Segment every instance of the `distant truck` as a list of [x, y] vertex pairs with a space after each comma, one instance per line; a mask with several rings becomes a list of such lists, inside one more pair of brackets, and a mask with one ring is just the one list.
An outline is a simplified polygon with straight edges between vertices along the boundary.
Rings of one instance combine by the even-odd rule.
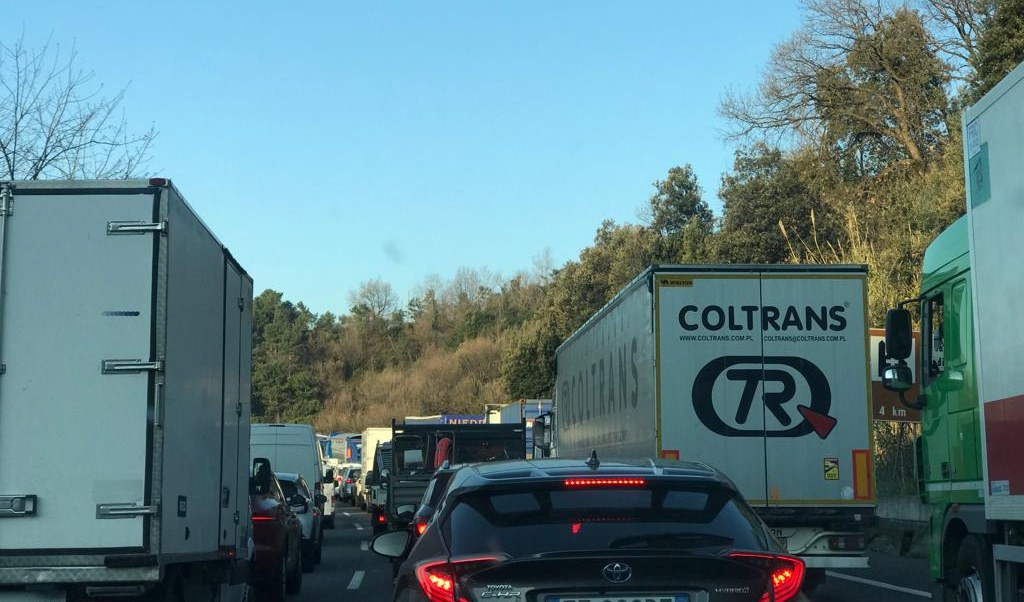
[[535, 446], [534, 435], [534, 421], [540, 416], [550, 414], [552, 401], [548, 399], [522, 399], [502, 405], [496, 407], [488, 406], [490, 408], [486, 416], [488, 424], [525, 424], [526, 430], [526, 458], [533, 458]]
[[521, 422], [514, 424], [400, 424], [393, 421], [391, 438], [392, 448], [391, 467], [384, 476], [387, 490], [385, 521], [389, 529], [404, 528], [412, 518], [399, 510], [411, 505], [415, 511], [435, 471], [445, 463], [456, 464], [521, 459], [525, 459], [525, 425]]
[[556, 350], [557, 368], [553, 442], [560, 457], [586, 457], [596, 449], [600, 458], [657, 458], [704, 462], [726, 473], [792, 554], [802, 556], [810, 569], [809, 586], [823, 579], [824, 569], [866, 567], [864, 527], [873, 520], [875, 505], [865, 306], [867, 269], [862, 266], [731, 265], [727, 266], [656, 265], [645, 270]]
[[1024, 202], [1024, 65], [1020, 65], [963, 114], [967, 215], [948, 227], [928, 247], [923, 260], [920, 296], [902, 305], [919, 305], [922, 351], [919, 367], [921, 395], [905, 398], [913, 383], [913, 372], [906, 362], [911, 354], [911, 315], [905, 308], [889, 311], [885, 351], [890, 361], [881, 369], [885, 386], [900, 391], [909, 407], [922, 410], [922, 435], [916, 442], [916, 466], [921, 498], [931, 507], [930, 534], [930, 574], [943, 589], [946, 599], [1016, 602], [1024, 599], [1024, 417], [1024, 320], [1021, 309], [1024, 281], [1020, 257]]
[[356, 492], [357, 503], [361, 508], [368, 509], [370, 494], [369, 483], [375, 480], [377, 476], [374, 472], [374, 466], [377, 447], [380, 442], [389, 441], [391, 437], [391, 427], [371, 427], [364, 430], [361, 436], [361, 456], [362, 469]]
[[0, 182], [0, 319], [0, 600], [169, 599], [177, 590], [191, 598], [220, 584], [244, 582], [250, 557], [249, 464], [252, 280], [193, 211], [169, 180], [155, 177], [147, 180]]

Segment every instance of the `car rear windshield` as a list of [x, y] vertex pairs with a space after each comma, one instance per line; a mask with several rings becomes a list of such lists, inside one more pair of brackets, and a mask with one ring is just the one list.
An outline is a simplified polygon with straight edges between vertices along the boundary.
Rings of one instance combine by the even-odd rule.
[[279, 479], [280, 485], [286, 499], [289, 499], [299, 492], [298, 488], [295, 481], [292, 481], [283, 479]]
[[503, 553], [516, 557], [546, 552], [622, 549], [662, 549], [704, 552], [730, 548], [760, 550], [769, 548], [768, 538], [760, 520], [736, 493], [719, 487], [701, 488], [655, 485], [633, 488], [564, 488], [560, 484], [553, 487], [522, 489], [483, 490], [459, 497], [445, 524], [445, 533], [454, 554]]

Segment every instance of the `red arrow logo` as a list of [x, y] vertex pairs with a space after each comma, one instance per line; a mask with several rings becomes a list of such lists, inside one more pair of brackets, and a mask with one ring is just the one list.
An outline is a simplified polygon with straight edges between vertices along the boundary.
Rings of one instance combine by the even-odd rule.
[[797, 408], [800, 413], [811, 426], [815, 433], [822, 439], [826, 439], [837, 424], [837, 419], [828, 415], [817, 412], [807, 406], [802, 405], [798, 405]]

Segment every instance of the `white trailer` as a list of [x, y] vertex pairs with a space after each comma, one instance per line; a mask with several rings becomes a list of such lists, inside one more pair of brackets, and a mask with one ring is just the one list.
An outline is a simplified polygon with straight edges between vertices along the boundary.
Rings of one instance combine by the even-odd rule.
[[[361, 506], [366, 506], [370, 500], [370, 491], [366, 483], [367, 474], [374, 470], [374, 462], [378, 443], [391, 441], [391, 427], [371, 427], [364, 430], [362, 434], [362, 456], [361, 460], [362, 466], [361, 475], [359, 479], [356, 494]], [[380, 475], [373, 475], [379, 481]]]
[[865, 271], [862, 266], [651, 266], [558, 348], [554, 429], [557, 454], [563, 457], [587, 457], [593, 449], [603, 458], [654, 458], [703, 462], [724, 471], [792, 553], [800, 555], [812, 569], [866, 567], [863, 528], [874, 516], [873, 456], [870, 417]]
[[153, 590], [169, 599], [203, 600], [221, 584], [245, 580], [251, 535], [248, 502], [252, 281], [166, 179], [153, 180], [20, 182], [0, 183], [0, 427], [0, 600], [75, 600], [140, 595]]
[[[1019, 363], [1024, 354], [1024, 314], [1020, 308], [1024, 292], [1024, 274], [1020, 264], [1021, 232], [1024, 225], [1024, 67], [1022, 63], [964, 114], [965, 163], [974, 321], [975, 368], [982, 415], [981, 428], [985, 515], [994, 557], [994, 590], [997, 601], [1024, 600], [1024, 465], [1021, 440], [1024, 435], [1024, 374]], [[977, 567], [983, 577], [988, 567]]]

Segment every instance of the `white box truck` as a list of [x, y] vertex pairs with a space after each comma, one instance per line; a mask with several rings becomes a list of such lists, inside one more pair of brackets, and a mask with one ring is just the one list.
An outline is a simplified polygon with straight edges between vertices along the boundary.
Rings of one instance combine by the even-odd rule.
[[177, 591], [188, 600], [201, 600], [220, 584], [245, 580], [251, 531], [248, 504], [252, 281], [166, 179], [151, 180], [16, 182], [0, 183], [0, 429], [0, 600], [81, 600]]
[[873, 456], [870, 417], [865, 270], [863, 266], [653, 266], [641, 274], [558, 348], [554, 429], [558, 457], [586, 457], [595, 449], [600, 458], [654, 458], [701, 462], [714, 466], [728, 475], [790, 551], [803, 557], [817, 578], [830, 567], [866, 568], [863, 527], [874, 518]]
[[359, 506], [368, 509], [370, 498], [370, 485], [366, 482], [369, 475], [371, 480], [379, 482], [379, 474], [368, 474], [374, 472], [376, 451], [379, 443], [389, 441], [391, 437], [391, 427], [369, 427], [362, 432], [362, 455], [361, 459], [362, 467], [356, 494]]
[[[1024, 275], [1020, 262], [1021, 231], [1024, 226], [1024, 63], [1009, 74], [963, 115], [971, 276], [973, 294], [974, 336], [977, 391], [981, 409], [981, 450], [986, 530], [983, 549], [992, 544], [995, 576], [992, 585], [997, 600], [1008, 602], [1024, 599], [1024, 462], [1022, 458], [1024, 431], [1024, 375], [1019, 361], [1024, 355], [1024, 315], [1021, 310], [1021, 300], [1024, 296]], [[971, 575], [964, 571], [961, 576], [970, 588], [989, 576]]]

